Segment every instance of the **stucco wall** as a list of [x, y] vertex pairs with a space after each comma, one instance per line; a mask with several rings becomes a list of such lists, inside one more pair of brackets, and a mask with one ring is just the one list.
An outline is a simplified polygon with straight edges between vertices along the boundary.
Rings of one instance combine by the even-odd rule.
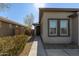
[[71, 43], [72, 42], [71, 38], [72, 39], [71, 33], [72, 35], [71, 31], [72, 33], [72, 22], [70, 20], [70, 37], [48, 37], [48, 18], [58, 18], [59, 19], [64, 18], [69, 19], [68, 16], [74, 14], [71, 12], [44, 12], [44, 13], [41, 20], [41, 33], [42, 31], [41, 35], [44, 42], [45, 43], [50, 43], [54, 44], [55, 43], [60, 44], [67, 43]]
[[72, 42], [76, 44], [78, 44], [78, 17], [77, 16], [75, 17], [71, 17], [72, 21]]

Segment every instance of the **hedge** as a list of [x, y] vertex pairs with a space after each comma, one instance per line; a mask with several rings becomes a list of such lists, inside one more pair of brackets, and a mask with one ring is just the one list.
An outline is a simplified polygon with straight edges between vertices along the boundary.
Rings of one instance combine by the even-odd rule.
[[28, 40], [28, 36], [24, 35], [19, 35], [15, 36], [11, 37], [12, 36], [4, 37], [0, 37], [0, 55], [3, 56], [14, 56], [19, 54], [23, 49], [25, 45]]

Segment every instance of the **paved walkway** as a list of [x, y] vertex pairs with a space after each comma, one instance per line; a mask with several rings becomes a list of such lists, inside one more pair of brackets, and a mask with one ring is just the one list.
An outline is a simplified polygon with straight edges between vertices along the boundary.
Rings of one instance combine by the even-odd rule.
[[[36, 56], [44, 56], [48, 55], [46, 56], [79, 56], [79, 48], [75, 48], [78, 46], [75, 46], [71, 45], [67, 47], [66, 44], [63, 49], [61, 44], [58, 48], [55, 44], [55, 46], [53, 45], [54, 46], [50, 46], [44, 49], [44, 47], [40, 37], [38, 36], [36, 36], [34, 40], [34, 42], [37, 42], [35, 43], [34, 43], [32, 49], [31, 48], [32, 51], [31, 56], [35, 56], [35, 55], [32, 54], [36, 53]], [[38, 48], [37, 49], [37, 50], [34, 49]], [[36, 48], [34, 47], [37, 46]], [[37, 45], [36, 46], [36, 44], [37, 44]], [[47, 46], [47, 45], [46, 44], [46, 46]], [[52, 48], [49, 48], [50, 47]], [[70, 48], [71, 47], [73, 48]], [[36, 51], [38, 52], [35, 52]]]
[[48, 56], [79, 56], [79, 47], [75, 44], [47, 44], [45, 45], [46, 51]]
[[76, 44], [44, 44], [46, 51], [48, 56], [79, 56], [79, 46]]
[[49, 56], [79, 56], [79, 49], [46, 49], [48, 57]]
[[32, 45], [31, 49], [28, 56], [37, 56], [37, 51], [38, 41], [34, 41]]
[[34, 39], [34, 41], [31, 48], [29, 55], [30, 56], [45, 56], [46, 55], [45, 50], [40, 37], [38, 36], [37, 35]]
[[35, 41], [38, 41], [37, 53], [37, 56], [45, 56], [46, 55], [44, 47], [40, 37], [38, 36], [36, 36], [35, 39]]

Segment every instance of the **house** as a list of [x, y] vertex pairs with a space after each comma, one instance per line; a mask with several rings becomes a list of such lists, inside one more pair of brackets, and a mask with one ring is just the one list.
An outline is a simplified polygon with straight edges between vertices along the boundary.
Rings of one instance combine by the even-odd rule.
[[[12, 21], [7, 18], [3, 17], [0, 16], [0, 36], [12, 36], [10, 35], [20, 34], [24, 32], [24, 26], [16, 22]], [[18, 29], [19, 29], [19, 30], [18, 31]]]
[[79, 45], [79, 9], [75, 8], [40, 8], [39, 11], [39, 21], [41, 34], [40, 35], [44, 43], [51, 44], [69, 44], [73, 43]]
[[34, 34], [38, 36], [40, 35], [40, 25], [37, 23], [33, 23], [35, 24], [31, 24], [33, 25], [35, 29], [34, 30]]

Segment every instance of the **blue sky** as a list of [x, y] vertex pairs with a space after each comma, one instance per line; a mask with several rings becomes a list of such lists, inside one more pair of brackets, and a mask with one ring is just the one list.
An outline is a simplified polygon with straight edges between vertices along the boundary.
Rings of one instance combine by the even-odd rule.
[[76, 4], [70, 3], [45, 3], [41, 4], [35, 3], [17, 3], [15, 4], [14, 2], [13, 5], [12, 3], [10, 7], [7, 11], [3, 12], [0, 12], [0, 16], [4, 16], [9, 18], [10, 19], [22, 24], [24, 24], [24, 18], [27, 14], [28, 15], [32, 13], [34, 17], [34, 23], [40, 22], [39, 21], [39, 8], [46, 8], [44, 7], [49, 8], [79, 8], [79, 4], [75, 3]]

